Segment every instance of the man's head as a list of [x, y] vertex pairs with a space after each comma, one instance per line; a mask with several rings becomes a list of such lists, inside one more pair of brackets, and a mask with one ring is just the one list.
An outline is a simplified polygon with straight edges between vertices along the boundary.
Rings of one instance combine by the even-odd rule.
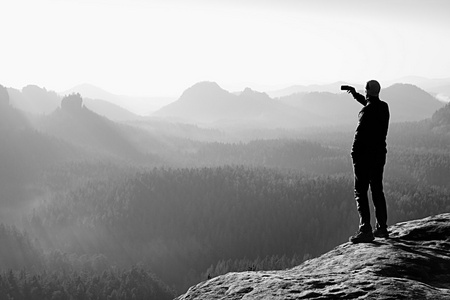
[[381, 89], [381, 87], [378, 81], [374, 80], [369, 80], [371, 81], [368, 81], [365, 88], [366, 90], [366, 94], [369, 96], [378, 97]]

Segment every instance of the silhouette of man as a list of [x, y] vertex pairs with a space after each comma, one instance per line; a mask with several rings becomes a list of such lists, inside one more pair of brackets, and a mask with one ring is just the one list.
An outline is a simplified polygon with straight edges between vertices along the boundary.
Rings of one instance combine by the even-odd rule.
[[[390, 114], [388, 104], [380, 100], [379, 95], [381, 88], [380, 84], [374, 80], [369, 80], [365, 86], [366, 96], [359, 94], [353, 87], [349, 87], [348, 92], [360, 103], [364, 106], [359, 113], [359, 120], [355, 133], [351, 153], [354, 170], [354, 195], [360, 220], [358, 233], [348, 239], [352, 242], [357, 243], [371, 242], [376, 237], [388, 238], [387, 223], [387, 211], [386, 202], [383, 190], [383, 172], [386, 159], [387, 148], [386, 139], [388, 130]], [[373, 233], [370, 220], [370, 212], [368, 196], [368, 189], [370, 186], [376, 217], [376, 226]]]

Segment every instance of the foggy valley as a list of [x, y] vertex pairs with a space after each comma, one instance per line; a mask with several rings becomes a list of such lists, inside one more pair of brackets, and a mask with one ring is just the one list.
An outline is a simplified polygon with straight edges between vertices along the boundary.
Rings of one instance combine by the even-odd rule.
[[[132, 297], [170, 299], [184, 292], [193, 284], [230, 271], [284, 269], [321, 254], [346, 241], [358, 223], [353, 196], [353, 173], [350, 151], [360, 105], [338, 87], [343, 83], [297, 87], [265, 93], [247, 88], [238, 92], [225, 90], [214, 82], [199, 82], [188, 88], [176, 99], [145, 115], [138, 115], [120, 106], [120, 95], [105, 100], [74, 89], [63, 95], [31, 84], [20, 90], [0, 86], [0, 269], [23, 287], [28, 284], [29, 297], [64, 299], [74, 294], [127, 299]], [[385, 187], [390, 223], [424, 217], [450, 210], [450, 105], [438, 100], [436, 95], [445, 95], [450, 85], [450, 79], [439, 88], [399, 82], [383, 88], [380, 97], [390, 105], [391, 117], [388, 138], [388, 153], [385, 171]]]

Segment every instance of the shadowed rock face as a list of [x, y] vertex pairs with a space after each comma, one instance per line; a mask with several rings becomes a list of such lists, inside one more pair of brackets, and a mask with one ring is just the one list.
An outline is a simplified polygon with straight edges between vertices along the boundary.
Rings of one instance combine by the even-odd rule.
[[292, 269], [281, 271], [268, 271], [231, 273], [208, 280], [190, 288], [187, 293], [178, 297], [179, 300], [196, 299], [353, 299], [450, 299], [450, 213], [448, 213], [417, 220], [400, 223], [390, 227], [391, 237], [387, 239], [376, 239], [373, 243], [363, 244], [346, 243], [319, 257], [308, 261]]

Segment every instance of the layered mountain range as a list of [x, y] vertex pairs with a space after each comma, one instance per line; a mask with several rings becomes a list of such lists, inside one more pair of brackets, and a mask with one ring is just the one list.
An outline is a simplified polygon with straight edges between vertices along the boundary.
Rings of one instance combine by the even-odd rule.
[[221, 88], [217, 83], [211, 82], [201, 82], [188, 89], [182, 94], [178, 100], [164, 107], [153, 114], [153, 116], [169, 118], [185, 122], [209, 124], [214, 126], [221, 125], [238, 126], [245, 125], [260, 126], [265, 127], [269, 124], [275, 124], [279, 127], [290, 127], [301, 126], [305, 124], [312, 124], [314, 120], [314, 115], [304, 111], [298, 110], [270, 98], [267, 94], [254, 91], [248, 88], [238, 95], [229, 92]]
[[[273, 99], [265, 93], [254, 91], [248, 88], [237, 94], [228, 92], [213, 82], [201, 82], [186, 90], [178, 100], [164, 107], [149, 117], [134, 119], [135, 115], [111, 103], [101, 100], [106, 105], [101, 108], [93, 106], [92, 99], [82, 98], [78, 113], [68, 113], [67, 109], [61, 108], [61, 99], [56, 93], [34, 86], [25, 87], [22, 91], [2, 88], [5, 99], [2, 110], [4, 116], [0, 121], [5, 126], [36, 128], [43, 133], [77, 145], [93, 147], [114, 152], [116, 154], [143, 152], [159, 148], [162, 143], [173, 143], [155, 138], [155, 134], [160, 135], [164, 131], [170, 135], [178, 134], [177, 138], [188, 138], [192, 135], [218, 135], [218, 132], [206, 132], [201, 128], [185, 124], [183, 128], [169, 128], [175, 119], [178, 123], [207, 124], [205, 127], [268, 128], [297, 128], [327, 125], [331, 126], [349, 124], [354, 125], [361, 106], [346, 93], [342, 92], [337, 93], [321, 92], [299, 93], [284, 97]], [[445, 105], [423, 90], [411, 84], [396, 84], [382, 90], [381, 98], [389, 104], [391, 112], [391, 123], [431, 119], [433, 127], [443, 131], [447, 131], [449, 105]], [[116, 124], [116, 121], [131, 120], [127, 126]], [[121, 117], [115, 118], [116, 111]]]
[[[288, 90], [290, 94], [278, 97], [271, 97], [266, 93], [255, 91], [249, 88], [237, 93], [233, 93], [222, 88], [216, 82], [199, 82], [186, 90], [178, 99], [150, 114], [145, 118], [129, 111], [125, 107], [128, 102], [137, 101], [148, 106], [153, 101], [162, 101], [150, 98], [133, 99], [123, 96], [117, 96], [89, 85], [79, 86], [69, 91], [80, 91], [85, 106], [92, 111], [114, 121], [139, 121], [155, 118], [185, 123], [198, 124], [214, 127], [292, 128], [354, 124], [358, 113], [361, 107], [352, 97], [339, 90], [340, 82], [331, 85], [311, 86], [301, 89], [293, 87]], [[391, 111], [391, 122], [417, 121], [428, 118], [445, 104], [428, 92], [412, 84], [394, 84], [383, 89], [380, 96], [384, 100], [389, 104]], [[30, 84], [20, 91], [9, 87], [8, 91], [11, 105], [31, 114], [50, 114], [60, 106], [61, 96], [54, 92]], [[286, 89], [278, 93], [279, 95], [288, 93]]]
[[[60, 105], [63, 96], [61, 96], [55, 92], [33, 85], [29, 85], [19, 90], [12, 88], [8, 88], [8, 91], [11, 105], [25, 112], [36, 115], [47, 115], [53, 113]], [[105, 92], [101, 98], [94, 97], [101, 94], [97, 94], [85, 93], [96, 98], [85, 96], [84, 92], [79, 94], [83, 96], [83, 102], [86, 107], [95, 112], [110, 119], [115, 121], [134, 120], [139, 119], [139, 116], [114, 103], [114, 99], [108, 97], [109, 94]], [[69, 92], [68, 93], [64, 93], [61, 95], [69, 95], [76, 92]]]
[[[221, 88], [216, 82], [201, 82], [186, 90], [179, 99], [156, 112], [153, 116], [169, 118], [185, 122], [202, 123], [214, 126], [247, 125], [256, 127], [273, 128], [292, 128], [354, 124], [361, 106], [349, 95], [338, 90], [334, 93], [326, 92], [318, 92], [298, 93], [279, 98], [270, 98], [267, 94], [254, 91], [248, 88], [238, 94], [231, 93]], [[395, 84], [382, 90], [380, 97], [389, 104], [391, 112], [391, 122], [418, 121], [429, 117], [444, 104], [428, 93], [414, 85], [408, 84]]]

